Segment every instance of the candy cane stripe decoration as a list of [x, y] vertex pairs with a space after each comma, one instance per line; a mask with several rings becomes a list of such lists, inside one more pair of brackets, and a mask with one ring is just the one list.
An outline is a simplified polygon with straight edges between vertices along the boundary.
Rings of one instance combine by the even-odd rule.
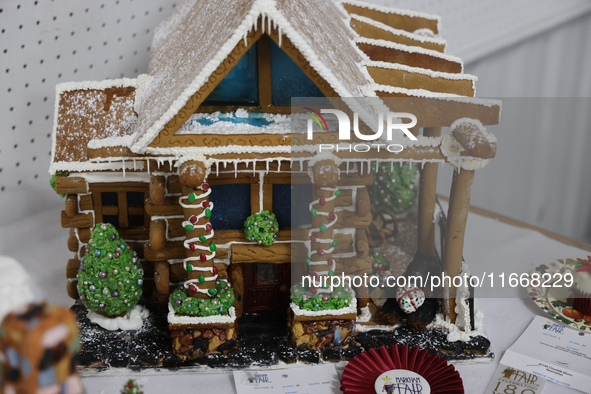
[[215, 205], [208, 200], [212, 189], [206, 182], [197, 188], [182, 188], [187, 191], [179, 199], [179, 203], [185, 213], [185, 220], [182, 224], [186, 231], [187, 236], [183, 244], [187, 251], [187, 256], [183, 262], [183, 266], [187, 272], [187, 279], [184, 283], [184, 287], [189, 290], [189, 295], [202, 298], [215, 296], [217, 292], [215, 285], [218, 276], [218, 272], [213, 263], [216, 253], [217, 246], [209, 240], [216, 234], [209, 220]]

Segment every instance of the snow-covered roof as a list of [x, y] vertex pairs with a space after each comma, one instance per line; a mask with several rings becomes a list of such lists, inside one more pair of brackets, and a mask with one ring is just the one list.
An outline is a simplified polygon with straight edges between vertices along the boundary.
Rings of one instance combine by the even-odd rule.
[[[87, 150], [124, 145], [136, 153], [179, 156], [180, 149], [204, 149], [211, 154], [269, 151], [270, 147], [285, 154], [290, 147], [237, 146], [148, 148], [150, 144], [170, 120], [182, 111], [190, 98], [215, 77], [214, 73], [230, 54], [253, 30], [260, 29], [265, 33], [278, 31], [280, 45], [282, 36], [287, 37], [314, 69], [361, 119], [372, 128], [378, 116], [371, 116], [388, 108], [379, 97], [417, 97], [443, 101], [466, 102], [462, 97], [452, 93], [473, 95], [476, 77], [464, 74], [461, 59], [444, 53], [445, 41], [437, 35], [440, 18], [430, 15], [370, 5], [354, 0], [233, 0], [230, 7], [226, 1], [183, 0], [155, 31], [148, 73], [133, 79], [60, 84], [57, 89], [51, 172], [83, 165], [87, 171], [105, 163], [90, 163]], [[201, 115], [189, 113], [183, 118], [191, 118], [179, 129], [178, 134], [207, 133], [279, 133], [289, 123], [280, 116], [270, 119], [261, 127], [237, 123], [226, 114], [212, 124]], [[389, 33], [378, 37], [364, 36], [352, 27], [353, 21], [360, 21]], [[469, 98], [467, 102], [482, 107], [501, 105]], [[358, 97], [376, 97], [371, 103], [352, 99]], [[469, 89], [455, 89], [459, 84], [468, 85]], [[424, 44], [437, 44], [434, 50]], [[400, 79], [413, 81], [400, 85]], [[436, 82], [446, 86], [433, 86]]]
[[91, 140], [118, 137], [129, 135], [134, 132], [137, 118], [134, 108], [136, 79], [119, 79], [102, 81], [70, 82], [57, 85], [52, 144], [51, 172], [67, 170], [71, 163], [88, 162], [87, 145]]
[[364, 87], [373, 82], [370, 76], [360, 65], [365, 56], [353, 44], [356, 34], [341, 17], [335, 18], [335, 14], [342, 16], [342, 12], [330, 1], [304, 0], [234, 0], [231, 7], [225, 2], [216, 1], [184, 0], [158, 28], [155, 33], [148, 73], [151, 77], [142, 95], [137, 128], [138, 133], [131, 146], [132, 151], [142, 151], [174, 116], [184, 107], [187, 102], [204, 84], [240, 41], [244, 40], [249, 31], [257, 28], [257, 21], [261, 17], [266, 21], [263, 26], [271, 24], [290, 40], [308, 61], [313, 69], [342, 97], [365, 97]]

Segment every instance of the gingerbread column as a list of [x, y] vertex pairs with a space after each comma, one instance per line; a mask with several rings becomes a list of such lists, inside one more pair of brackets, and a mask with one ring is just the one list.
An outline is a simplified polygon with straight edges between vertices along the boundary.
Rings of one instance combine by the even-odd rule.
[[[443, 253], [443, 264], [445, 274], [453, 279], [456, 276], [460, 275], [462, 264], [462, 258], [466, 223], [469, 209], [470, 197], [475, 171], [456, 168], [454, 172], [449, 202], [446, 234]], [[456, 319], [455, 305], [456, 289], [453, 285], [446, 287], [446, 295], [443, 300], [444, 314], [454, 324]]]
[[336, 266], [336, 264], [332, 258], [332, 252], [336, 246], [336, 241], [333, 236], [334, 223], [336, 223], [337, 217], [334, 211], [335, 207], [335, 199], [340, 193], [336, 188], [339, 175], [338, 168], [335, 162], [331, 160], [321, 160], [314, 164], [313, 169], [313, 201], [310, 205], [312, 217], [312, 228], [309, 233], [311, 244], [311, 251], [307, 260], [310, 266], [310, 275], [315, 276], [314, 272], [319, 276], [333, 276]]
[[183, 263], [186, 270], [188, 279], [184, 285], [189, 290], [188, 294], [193, 297], [202, 298], [208, 298], [216, 295], [215, 282], [217, 278], [217, 270], [214, 266], [213, 260], [215, 256], [216, 246], [209, 240], [213, 237], [214, 232], [209, 220], [213, 209], [213, 204], [208, 201], [211, 190], [208, 184], [204, 183], [207, 172], [203, 163], [196, 161], [187, 161], [180, 166], [180, 181], [182, 185], [182, 196], [179, 202], [183, 209], [185, 219], [182, 224], [186, 231], [186, 239], [184, 243], [186, 250], [186, 258]]
[[[434, 215], [436, 200], [436, 191], [438, 172], [438, 163], [425, 163], [421, 171], [419, 195], [419, 212], [418, 235], [418, 251], [423, 254], [430, 257], [435, 256], [435, 232]], [[441, 127], [423, 128], [423, 135], [426, 137], [439, 137], [441, 134]]]

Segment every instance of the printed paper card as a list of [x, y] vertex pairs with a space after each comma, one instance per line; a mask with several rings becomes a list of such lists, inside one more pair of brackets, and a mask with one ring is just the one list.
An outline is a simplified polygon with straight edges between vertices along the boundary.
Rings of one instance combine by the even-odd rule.
[[587, 333], [567, 327], [557, 322], [537, 315], [532, 322], [520, 337], [506, 352], [501, 360], [502, 364], [524, 371], [538, 375], [552, 382], [591, 394], [591, 333]]
[[523, 371], [501, 364], [500, 363], [494, 375], [485, 392], [485, 394], [502, 394], [506, 393], [523, 394], [542, 394], [546, 380], [543, 378], [535, 374]]
[[340, 382], [335, 367], [331, 364], [300, 368], [293, 368], [282, 370], [240, 371], [233, 371], [236, 389], [238, 394], [268, 393], [279, 394], [340, 394]]

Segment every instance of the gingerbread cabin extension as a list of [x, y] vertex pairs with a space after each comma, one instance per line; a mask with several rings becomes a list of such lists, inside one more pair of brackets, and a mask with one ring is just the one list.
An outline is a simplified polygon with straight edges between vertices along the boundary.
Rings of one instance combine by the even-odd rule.
[[[372, 270], [368, 229], [373, 220], [368, 186], [375, 182], [368, 163], [418, 162], [421, 170], [416, 260], [438, 261], [449, 276], [467, 272], [462, 263], [463, 236], [474, 173], [496, 154], [495, 138], [482, 127], [499, 123], [500, 103], [474, 98], [476, 77], [464, 74], [461, 59], [445, 54], [445, 41], [438, 36], [438, 17], [380, 7], [355, 1], [271, 0], [206, 1], [184, 0], [155, 31], [147, 74], [131, 79], [64, 83], [57, 87], [51, 168], [57, 193], [65, 194], [65, 209], [61, 214], [62, 227], [71, 229], [67, 247], [76, 255], [67, 262], [68, 294], [76, 300], [81, 285], [76, 278], [93, 226], [110, 222], [141, 259], [145, 271], [144, 292], [154, 303], [165, 305], [175, 353], [192, 359], [239, 338], [237, 319], [244, 314], [289, 308], [290, 344], [315, 349], [346, 346], [353, 341], [358, 310], [369, 305], [376, 316], [380, 308], [372, 304], [367, 291], [342, 288], [336, 294], [296, 286], [290, 290], [292, 275], [361, 275]], [[404, 150], [397, 154], [371, 149], [362, 159], [345, 151], [319, 155], [316, 149], [292, 151], [298, 137], [292, 133], [291, 97], [370, 98], [386, 109], [390, 98], [405, 98], [389, 111], [414, 113], [418, 123], [411, 130], [417, 140], [404, 139]], [[439, 163], [447, 162], [455, 169], [441, 255], [435, 249], [436, 182]], [[451, 288], [441, 302], [444, 316], [466, 335], [473, 329], [465, 288]], [[338, 133], [331, 129], [314, 133], [314, 145], [337, 140]], [[304, 191], [300, 202], [289, 203], [294, 184]], [[317, 306], [308, 307], [289, 300], [318, 299]], [[290, 211], [300, 205], [305, 210], [299, 223]], [[449, 127], [450, 134], [441, 135], [442, 127]]]

